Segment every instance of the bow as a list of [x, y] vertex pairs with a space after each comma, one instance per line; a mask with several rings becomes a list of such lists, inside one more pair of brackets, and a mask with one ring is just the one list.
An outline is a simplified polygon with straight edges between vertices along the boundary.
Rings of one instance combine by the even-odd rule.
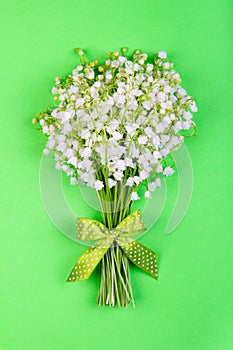
[[76, 227], [77, 231], [78, 239], [85, 240], [96, 240], [82, 255], [77, 261], [72, 270], [66, 282], [73, 282], [88, 279], [109, 248], [115, 245], [119, 245], [127, 257], [137, 266], [152, 276], [153, 278], [158, 279], [157, 264], [158, 259], [156, 253], [142, 245], [142, 244], [130, 237], [145, 231], [146, 230], [141, 213], [139, 209], [127, 216], [117, 227], [110, 229], [106, 227], [98, 221], [85, 218], [78, 218]]

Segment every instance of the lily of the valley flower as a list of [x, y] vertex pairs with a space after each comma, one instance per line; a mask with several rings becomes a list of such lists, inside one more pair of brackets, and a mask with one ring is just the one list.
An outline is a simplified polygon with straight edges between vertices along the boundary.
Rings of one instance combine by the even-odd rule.
[[[180, 75], [173, 68], [173, 64], [168, 60], [166, 51], [160, 51], [155, 57], [154, 64], [147, 62], [148, 55], [136, 50], [132, 59], [125, 56], [125, 51], [112, 53], [102, 66], [97, 61], [87, 62], [82, 50], [78, 49], [82, 54], [81, 62], [66, 79], [55, 78], [55, 85], [52, 90], [56, 104], [53, 109], [40, 113], [39, 117], [33, 119], [33, 123], [39, 122], [42, 131], [48, 138], [43, 154], [48, 154], [50, 150], [54, 151], [56, 162], [56, 169], [61, 169], [66, 172], [70, 179], [71, 184], [81, 183], [94, 188], [99, 191], [108, 187], [112, 189], [122, 183], [130, 194], [132, 200], [138, 200], [137, 188], [152, 175], [160, 174], [166, 176], [172, 175], [174, 171], [170, 166], [165, 167], [163, 161], [169, 153], [178, 149], [182, 145], [184, 138], [179, 131], [192, 129], [195, 125], [192, 119], [193, 113], [197, 111], [196, 103], [181, 85]], [[151, 192], [161, 185], [160, 178], [148, 183], [144, 196], [150, 198]], [[103, 168], [104, 178], [98, 175]]]

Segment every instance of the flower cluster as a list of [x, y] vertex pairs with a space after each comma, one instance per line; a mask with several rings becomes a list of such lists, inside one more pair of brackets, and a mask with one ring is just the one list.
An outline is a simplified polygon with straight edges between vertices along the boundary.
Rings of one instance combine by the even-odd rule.
[[164, 165], [163, 161], [171, 151], [177, 150], [183, 142], [182, 130], [192, 130], [196, 126], [192, 120], [192, 112], [198, 111], [195, 102], [180, 85], [181, 81], [180, 75], [173, 68], [173, 64], [167, 57], [166, 52], [162, 51], [155, 55], [153, 60], [148, 60], [148, 55], [137, 50], [131, 59], [127, 57], [125, 48], [120, 52], [110, 52], [108, 59], [101, 66], [98, 60], [88, 63], [82, 50], [77, 50], [82, 57], [81, 64], [76, 67], [70, 75], [62, 79], [56, 77], [55, 86], [52, 90], [56, 104], [54, 108], [40, 113], [38, 118], [42, 131], [48, 138], [44, 153], [48, 154], [50, 150], [54, 150], [57, 169], [61, 169], [71, 176], [71, 184], [81, 183], [93, 187], [98, 191], [105, 187], [112, 188], [120, 181], [124, 181], [126, 185], [132, 188], [132, 200], [139, 199], [137, 191], [140, 184], [146, 180], [153, 178], [148, 184], [145, 193], [145, 197], [150, 197], [150, 192], [160, 185], [160, 181], [156, 174], [161, 173], [167, 176], [174, 172], [172, 168]]

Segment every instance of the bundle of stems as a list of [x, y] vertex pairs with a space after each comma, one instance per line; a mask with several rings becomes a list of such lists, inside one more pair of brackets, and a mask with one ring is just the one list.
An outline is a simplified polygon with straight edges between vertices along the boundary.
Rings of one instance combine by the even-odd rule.
[[[131, 301], [134, 306], [134, 302], [130, 278], [129, 261], [123, 252], [119, 245], [114, 241], [113, 245], [108, 250], [100, 262], [100, 285], [97, 303], [101, 305], [115, 306], [116, 304], [120, 307], [127, 307]], [[99, 201], [103, 224], [110, 229], [115, 227], [130, 214], [132, 203], [131, 197], [132, 193], [131, 187], [125, 185], [125, 180], [118, 181], [114, 187], [109, 188], [105, 175], [106, 175], [103, 168], [100, 174], [99, 173], [105, 185], [103, 189], [97, 192]]]

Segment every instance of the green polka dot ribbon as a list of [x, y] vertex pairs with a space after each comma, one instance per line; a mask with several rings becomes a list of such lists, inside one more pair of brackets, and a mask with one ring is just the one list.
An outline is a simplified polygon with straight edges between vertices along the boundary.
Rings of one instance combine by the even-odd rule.
[[122, 249], [125, 255], [137, 266], [152, 276], [153, 278], [158, 279], [158, 267], [157, 263], [158, 259], [156, 253], [146, 247], [131, 237], [132, 236], [140, 233], [146, 230], [141, 213], [139, 209], [128, 216], [116, 227], [112, 229], [108, 229], [101, 223], [95, 220], [84, 218], [77, 218], [77, 235], [79, 240], [96, 240], [83, 254], [77, 261], [72, 270], [67, 280], [69, 282], [73, 282], [88, 279], [109, 248], [111, 250], [114, 245], [119, 245]]

